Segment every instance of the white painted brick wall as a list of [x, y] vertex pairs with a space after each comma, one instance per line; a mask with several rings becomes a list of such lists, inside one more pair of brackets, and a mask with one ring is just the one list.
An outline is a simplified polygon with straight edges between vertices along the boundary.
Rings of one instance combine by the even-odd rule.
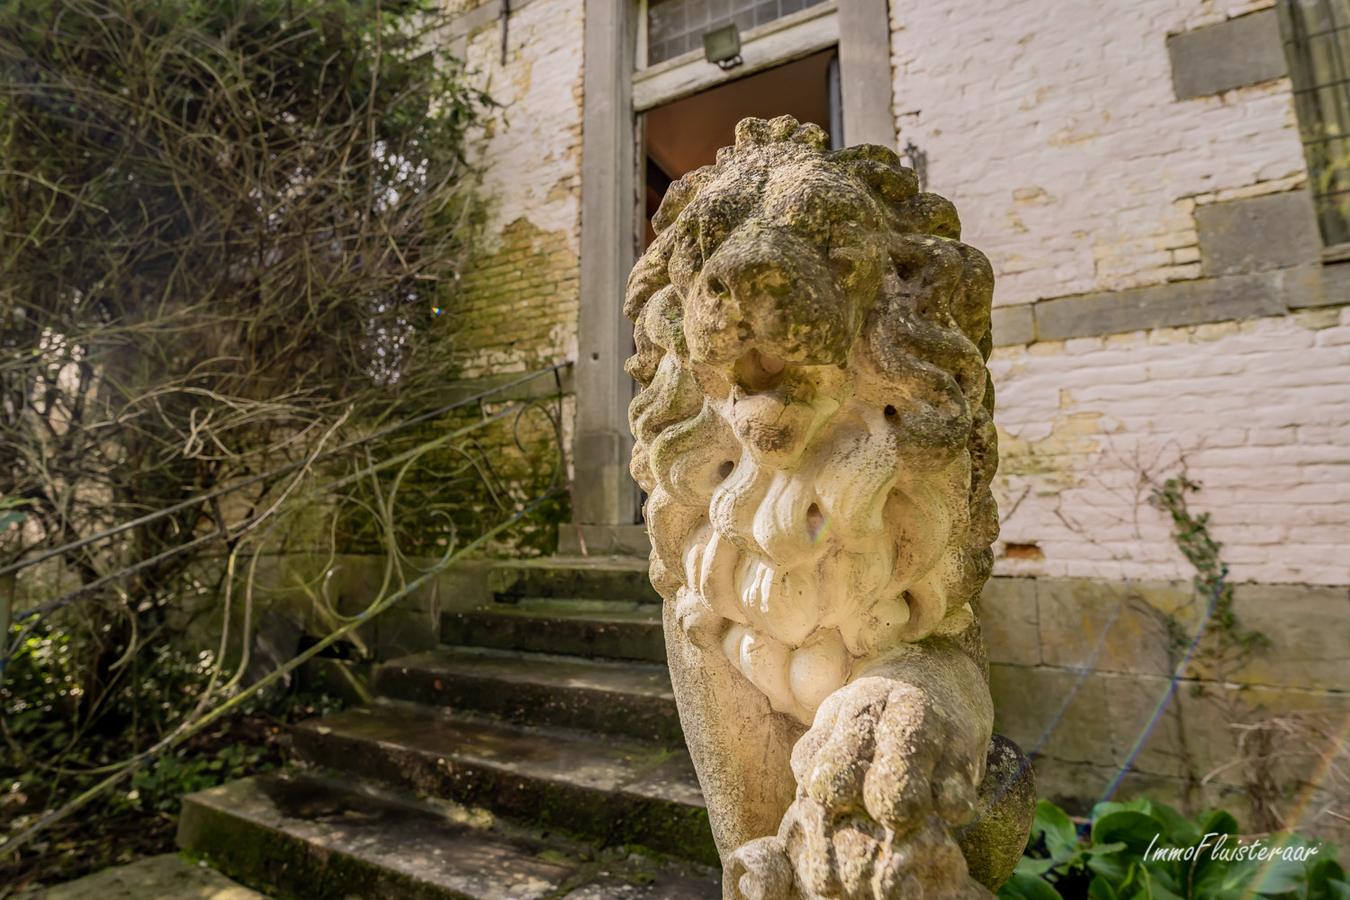
[[1061, 0], [949, 0], [938, 4], [891, 1], [894, 90], [900, 147], [911, 141], [928, 154], [929, 187], [955, 201], [963, 220], [965, 240], [988, 254], [997, 272], [996, 306], [1199, 277], [1194, 210], [1199, 203], [1289, 189], [1303, 184], [1304, 169], [1288, 79], [1179, 103], [1174, 98], [1166, 36], [1270, 5], [1232, 0]]
[[[567, 250], [579, 257], [584, 0], [535, 0], [510, 14], [506, 65], [502, 66], [500, 22], [495, 19], [474, 32], [460, 48], [479, 85], [500, 105], [494, 127], [475, 150], [473, 160], [483, 171], [480, 190], [487, 215], [474, 253], [489, 257], [502, 249], [502, 231], [523, 218], [542, 236], [562, 235]], [[576, 311], [579, 301], [572, 278], [568, 291], [555, 297], [556, 305], [571, 310], [559, 323], [540, 325], [548, 330], [547, 340], [534, 342], [525, 350], [512, 346], [465, 348], [459, 361], [464, 377], [531, 370], [577, 356]], [[464, 8], [479, 5], [465, 0], [455, 0]]]
[[999, 559], [997, 574], [1149, 579], [1189, 578], [1194, 574], [1172, 543], [1169, 518], [1148, 506], [1148, 487], [1139, 483], [1142, 470], [1159, 479], [1178, 473], [1183, 458], [1190, 478], [1203, 486], [1189, 501], [1193, 513], [1207, 512], [1235, 582], [1350, 584], [1350, 307], [1282, 317], [996, 349], [989, 364], [995, 380], [1002, 463], [995, 487], [1003, 516], [1002, 541], [1037, 545], [1045, 559]]
[[[1135, 0], [1129, 3], [1070, 0], [1049, 6], [1039, 0], [961, 0], [932, 4], [891, 2], [898, 146], [912, 141], [927, 153], [930, 188], [954, 200], [963, 217], [964, 239], [988, 254], [997, 272], [996, 306], [1199, 277], [1194, 211], [1198, 205], [1301, 187], [1306, 179], [1288, 79], [1181, 102], [1175, 100], [1165, 37], [1271, 5], [1269, 0]], [[1140, 469], [1164, 479], [1184, 464], [1203, 489], [1191, 498], [1192, 509], [1212, 514], [1212, 529], [1237, 581], [1346, 584], [1350, 573], [1350, 313], [1328, 310], [1304, 315], [1003, 348], [993, 357], [1003, 460], [996, 486], [1004, 517], [1003, 541], [1036, 545], [1045, 558], [999, 559], [1000, 574], [1152, 579], [1190, 578], [1193, 573], [1173, 545], [1168, 518], [1148, 505]]]
[[501, 66], [501, 31], [496, 20], [471, 35], [466, 55], [470, 68], [478, 70], [478, 82], [503, 108], [499, 110], [501, 121], [480, 150], [479, 161], [486, 163], [482, 194], [491, 201], [488, 233], [493, 233], [523, 215], [544, 231], [566, 230], [573, 250], [579, 253], [581, 92], [583, 56], [583, 0], [536, 0], [512, 13], [509, 20], [507, 66]]

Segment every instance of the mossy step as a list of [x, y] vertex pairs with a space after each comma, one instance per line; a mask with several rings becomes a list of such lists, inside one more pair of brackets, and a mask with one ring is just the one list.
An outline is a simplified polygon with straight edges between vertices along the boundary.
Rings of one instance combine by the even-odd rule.
[[5, 894], [15, 900], [270, 900], [263, 895], [241, 885], [206, 865], [201, 865], [181, 853], [166, 853], [126, 863], [119, 863], [73, 880], [49, 886], [20, 889], [17, 895]]
[[648, 900], [714, 900], [722, 895], [713, 877], [658, 871], [651, 882], [640, 886], [632, 882], [636, 873], [600, 861], [590, 849], [501, 833], [474, 823], [465, 810], [414, 801], [381, 790], [352, 785], [307, 773], [287, 772], [244, 779], [184, 797], [178, 832], [179, 846], [237, 880], [268, 892], [272, 897], [317, 900], [524, 900], [567, 897], [573, 900], [616, 900], [621, 897]]
[[664, 662], [666, 658], [660, 606], [655, 604], [592, 600], [524, 598], [514, 603], [496, 603], [475, 610], [447, 613], [441, 616], [441, 640], [444, 644], [571, 655], [594, 658]]
[[508, 651], [442, 647], [434, 651], [393, 660], [378, 667], [373, 688], [376, 695], [460, 711], [472, 711], [520, 724], [557, 726], [653, 741], [669, 746], [683, 746], [683, 737], [667, 668], [662, 665], [595, 660]]
[[653, 617], [660, 621], [662, 608], [660, 602], [574, 598], [538, 597], [513, 597], [500, 600], [490, 606], [519, 610], [544, 609], [575, 613], [591, 613], [599, 616], [623, 619], [639, 617]]
[[662, 601], [650, 583], [647, 559], [558, 557], [540, 559], [503, 561], [494, 565], [488, 574], [488, 587], [495, 595], [505, 598], [534, 597], [561, 598], [579, 598], [658, 603]]
[[602, 742], [573, 733], [527, 729], [402, 704], [374, 703], [301, 725], [294, 734], [296, 752], [306, 761], [331, 770], [471, 806], [485, 808], [507, 819], [609, 845], [635, 845], [711, 865], [717, 861], [703, 798], [687, 752], [611, 739]]

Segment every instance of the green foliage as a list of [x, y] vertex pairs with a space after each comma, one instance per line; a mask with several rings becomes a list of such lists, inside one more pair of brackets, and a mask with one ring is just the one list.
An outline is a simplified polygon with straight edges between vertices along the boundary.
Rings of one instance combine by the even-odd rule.
[[[1255, 844], [1239, 844], [1237, 819], [1225, 811], [1214, 811], [1191, 820], [1165, 804], [1144, 797], [1127, 803], [1105, 802], [1096, 805], [1088, 822], [1077, 825], [1060, 809], [1044, 799], [1038, 803], [1029, 848], [1012, 877], [999, 891], [1000, 900], [1249, 900], [1257, 897], [1284, 900], [1350, 900], [1350, 888], [1333, 844], [1314, 845], [1293, 834], [1276, 834]], [[1265, 849], [1268, 858], [1262, 859], [1252, 848]]]
[[207, 789], [233, 779], [269, 771], [276, 767], [267, 748], [236, 743], [223, 746], [212, 756], [199, 756], [179, 750], [157, 758], [132, 776], [130, 791], [123, 795], [113, 795], [115, 799], [124, 802], [132, 809], [176, 812], [181, 797], [185, 794]]
[[[1245, 687], [1241, 669], [1260, 651], [1271, 644], [1262, 632], [1243, 628], [1233, 608], [1233, 587], [1227, 580], [1228, 568], [1221, 555], [1222, 545], [1209, 532], [1210, 513], [1192, 514], [1186, 497], [1200, 490], [1200, 486], [1183, 473], [1155, 485], [1149, 502], [1172, 517], [1174, 542], [1196, 571], [1195, 589], [1208, 606], [1199, 632], [1192, 637], [1173, 614], [1162, 614], [1168, 629], [1179, 676], [1195, 678], [1190, 687], [1191, 695], [1208, 699], [1230, 725], [1241, 726], [1237, 742], [1244, 788], [1255, 824], [1259, 831], [1276, 831], [1286, 822], [1279, 808], [1281, 798], [1274, 767], [1275, 754], [1274, 741], [1283, 729], [1273, 726], [1269, 717], [1253, 723], [1260, 713], [1242, 701]], [[1312, 751], [1319, 755], [1330, 748], [1318, 748]]]
[[[466, 150], [492, 104], [435, 36], [445, 19], [429, 0], [353, 3], [343, 0], [0, 0], [0, 567], [291, 462], [411, 411], [442, 382], [449, 356], [435, 315], [464, 260], [473, 176]], [[215, 505], [197, 505], [68, 552], [0, 587], [19, 601], [0, 610], [0, 776], [34, 776], [0, 817], [29, 818], [169, 737], [239, 693], [224, 660], [181, 649], [228, 618], [239, 629], [247, 600], [237, 598], [227, 618], [218, 602], [230, 578], [221, 557], [270, 541], [268, 552], [286, 553], [297, 502], [283, 509], [280, 498], [306, 496], [308, 469], [293, 479], [267, 478]], [[165, 784], [193, 779], [198, 764], [162, 757], [138, 764], [135, 777]], [[214, 731], [190, 752], [214, 754], [231, 740]], [[331, 462], [347, 472], [369, 462], [362, 452]], [[309, 539], [326, 510], [309, 507]], [[104, 577], [148, 560], [153, 562], [111, 582]], [[234, 631], [233, 652], [254, 639]], [[169, 553], [195, 540], [191, 553]]]
[[[27, 497], [45, 530], [62, 539], [57, 517], [112, 522], [241, 471], [292, 431], [329, 422], [352, 403], [378, 416], [391, 405], [383, 386], [398, 379], [404, 399], [446, 368], [431, 337], [442, 284], [457, 278], [465, 240], [455, 215], [464, 207], [465, 147], [490, 100], [467, 84], [463, 65], [427, 41], [439, 18], [416, 4], [355, 4], [340, 0], [169, 0], [0, 0], [0, 266], [0, 389], [5, 393], [0, 422], [0, 495]], [[114, 497], [53, 496], [59, 475], [71, 486], [106, 485]]]
[[[144, 655], [128, 662], [125, 676], [109, 685], [99, 718], [72, 729], [84, 694], [83, 681], [85, 675], [78, 632], [58, 620], [21, 641], [0, 691], [0, 710], [11, 745], [16, 749], [18, 758], [36, 767], [92, 766], [112, 761], [114, 748], [147, 746], [166, 733], [199, 699], [208, 682], [212, 659], [206, 651], [194, 658], [167, 644], [149, 646]], [[97, 725], [98, 751], [81, 746], [90, 725]]]
[[[213, 661], [209, 654], [191, 654], [163, 645], [127, 662], [128, 677], [123, 686], [104, 696], [109, 709], [93, 733], [70, 728], [81, 694], [82, 664], [78, 641], [69, 629], [53, 628], [25, 638], [0, 693], [6, 746], [0, 752], [0, 844], [97, 780], [96, 772], [153, 744], [186, 718], [208, 687]], [[23, 883], [26, 879], [72, 877], [139, 853], [170, 852], [174, 820], [182, 794], [212, 787], [231, 779], [272, 770], [285, 762], [289, 723], [336, 710], [340, 704], [317, 683], [264, 693], [244, 703], [238, 713], [178, 746], [144, 761], [125, 782], [89, 806], [81, 817], [55, 827], [55, 838], [37, 844], [26, 854], [0, 862], [0, 882]]]
[[[128, 661], [129, 676], [123, 689], [110, 692], [105, 698], [108, 709], [96, 742], [84, 742], [84, 734], [70, 731], [70, 719], [83, 692], [80, 650], [77, 639], [68, 628], [52, 627], [23, 639], [4, 684], [0, 684], [0, 710], [7, 740], [18, 753], [0, 757], [0, 778], [17, 774], [11, 766], [74, 773], [116, 760], [119, 753], [152, 745], [180, 723], [189, 710], [198, 703], [210, 685], [214, 660], [209, 651], [190, 654], [170, 645], [155, 645], [142, 657]], [[241, 707], [241, 714], [286, 724], [314, 714], [324, 715], [340, 707], [340, 701], [325, 692], [321, 682], [302, 686], [295, 684], [252, 696]]]
[[0, 496], [0, 534], [2, 534], [12, 526], [22, 524], [27, 517], [22, 509], [28, 502], [20, 498]]
[[[340, 443], [344, 428], [367, 431], [392, 416], [406, 415], [441, 387], [450, 355], [435, 314], [464, 261], [472, 172], [465, 163], [468, 145], [492, 104], [434, 37], [444, 20], [430, 2], [353, 3], [343, 0], [0, 0], [0, 498], [0, 526], [12, 525], [21, 502], [26, 527], [0, 529], [0, 565], [73, 541]], [[61, 557], [62, 578], [85, 586], [128, 565], [224, 530], [222, 539], [89, 592], [78, 626], [88, 650], [77, 719], [107, 710], [100, 698], [138, 644], [169, 640], [189, 623], [184, 602], [220, 592], [223, 569], [204, 560], [238, 545], [241, 518], [273, 510], [281, 479], [267, 479], [216, 507], [196, 506]], [[331, 464], [349, 470], [366, 462], [363, 455]]]
[[[1195, 589], [1212, 604], [1207, 627], [1220, 631], [1224, 638], [1244, 650], [1269, 644], [1268, 640], [1261, 632], [1241, 630], [1233, 610], [1233, 586], [1227, 581], [1228, 567], [1221, 557], [1222, 544], [1214, 539], [1208, 529], [1210, 513], [1192, 514], [1187, 505], [1185, 496], [1200, 490], [1200, 485], [1182, 474], [1164, 481], [1152, 494], [1151, 503], [1170, 515], [1173, 523], [1173, 537], [1177, 547], [1196, 570]], [[1174, 640], [1183, 640], [1174, 633]]]

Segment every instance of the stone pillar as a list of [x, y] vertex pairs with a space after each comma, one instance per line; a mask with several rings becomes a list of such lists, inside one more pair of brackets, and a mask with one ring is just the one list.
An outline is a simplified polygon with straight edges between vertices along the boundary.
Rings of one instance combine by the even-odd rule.
[[628, 525], [637, 521], [638, 494], [629, 472], [631, 440], [627, 426], [627, 407], [632, 395], [631, 382], [622, 370], [625, 359], [632, 353], [631, 326], [621, 314], [626, 278], [636, 256], [635, 218], [637, 214], [636, 157], [631, 87], [635, 34], [633, 4], [627, 0], [585, 0], [583, 105], [580, 303], [576, 372], [577, 420], [572, 454], [575, 466], [575, 521], [589, 525]]
[[889, 13], [887, 0], [839, 0], [839, 53], [843, 118], [843, 145], [871, 143], [893, 148], [897, 145], [893, 103]]

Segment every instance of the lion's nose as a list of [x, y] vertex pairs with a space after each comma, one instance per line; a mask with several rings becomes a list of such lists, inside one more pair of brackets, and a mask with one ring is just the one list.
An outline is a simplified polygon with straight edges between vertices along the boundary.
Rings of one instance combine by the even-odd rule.
[[695, 302], [687, 308], [685, 330], [691, 353], [695, 359], [716, 364], [729, 362], [739, 355], [739, 348], [753, 339], [754, 331], [744, 302], [751, 300], [744, 290], [732, 287], [740, 282], [725, 264], [714, 269], [710, 262], [700, 277]]
[[843, 331], [847, 331], [847, 314], [820, 250], [788, 229], [747, 223], [734, 231], [706, 261], [686, 310], [685, 332], [694, 359], [715, 365], [730, 364], [743, 356], [753, 346], [769, 357], [802, 364], [834, 362]]
[[731, 361], [740, 355], [747, 344], [756, 338], [771, 338], [771, 323], [765, 321], [765, 312], [780, 306], [792, 289], [792, 275], [789, 262], [766, 233], [756, 230], [740, 229], [721, 245], [707, 261], [699, 277], [697, 295], [692, 311], [691, 350], [697, 357], [709, 362], [722, 363]]
[[790, 294], [793, 288], [791, 263], [771, 248], [759, 246], [737, 246], [727, 253], [724, 245], [705, 268], [703, 275], [704, 289], [708, 296], [750, 315], [766, 305], [775, 306]]

